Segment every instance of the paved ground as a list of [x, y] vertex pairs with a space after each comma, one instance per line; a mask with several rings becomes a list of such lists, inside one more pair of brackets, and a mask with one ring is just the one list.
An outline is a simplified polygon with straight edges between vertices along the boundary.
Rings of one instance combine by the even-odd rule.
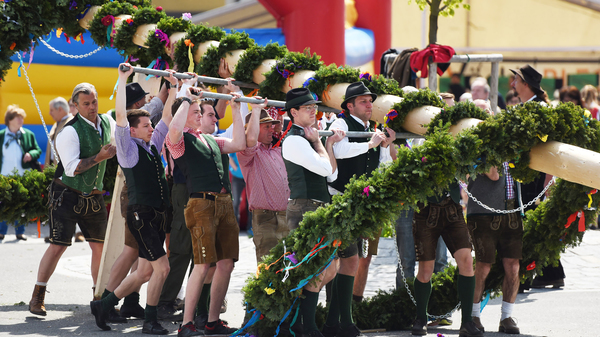
[[[91, 251], [86, 243], [75, 243], [68, 249], [49, 283], [46, 299], [48, 315], [43, 318], [30, 314], [27, 307], [36, 277], [38, 264], [47, 246], [32, 225], [26, 230], [29, 240], [17, 242], [12, 231], [0, 245], [0, 318], [0, 335], [64, 336], [79, 335], [103, 336], [124, 333], [140, 334], [142, 320], [131, 320], [128, 324], [113, 325], [113, 331], [103, 332], [96, 327], [89, 308], [89, 302], [92, 296], [89, 267]], [[600, 231], [589, 231], [580, 246], [566, 251], [563, 255], [562, 261], [567, 276], [563, 290], [534, 290], [518, 296], [514, 314], [524, 336], [600, 336], [600, 324], [598, 318], [600, 311], [599, 291], [600, 269]], [[254, 273], [256, 266], [254, 248], [251, 240], [242, 233], [240, 237], [241, 260], [236, 265], [228, 294], [229, 308], [223, 316], [233, 326], [240, 326], [243, 317], [241, 289], [247, 277]], [[379, 289], [391, 289], [395, 284], [396, 253], [391, 239], [384, 239], [380, 245], [380, 254], [373, 261], [365, 296], [371, 296]], [[496, 332], [500, 314], [500, 298], [490, 301], [483, 313], [482, 322], [487, 329], [486, 336], [504, 335]], [[440, 333], [445, 336], [458, 336], [460, 316], [457, 312], [453, 317], [455, 323], [451, 326], [438, 329], [430, 329], [429, 337]], [[410, 336], [408, 331], [368, 333], [369, 337], [386, 336]], [[178, 324], [164, 321], [166, 327], [175, 335]], [[48, 228], [42, 227], [42, 237], [47, 233]], [[145, 297], [142, 288], [142, 302]]]

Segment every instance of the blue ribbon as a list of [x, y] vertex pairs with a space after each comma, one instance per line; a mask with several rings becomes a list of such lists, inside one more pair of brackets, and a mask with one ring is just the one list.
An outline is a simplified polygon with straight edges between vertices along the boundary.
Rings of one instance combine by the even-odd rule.
[[251, 309], [253, 310], [246, 311], [249, 313], [254, 312], [254, 313], [251, 318], [246, 324], [246, 325], [242, 327], [233, 333], [231, 336], [236, 336], [240, 334], [243, 331], [253, 325], [259, 320], [261, 313], [261, 312], [255, 309]]
[[481, 313], [487, 304], [490, 298], [490, 292], [489, 290], [485, 292], [486, 296], [481, 302], [480, 305], [480, 313]]
[[107, 28], [107, 44], [110, 44], [110, 37], [113, 27], [113, 23], [111, 23]]
[[114, 95], [117, 89], [119, 83], [119, 79], [117, 79], [117, 81], [115, 85], [112, 93], [109, 99], [112, 100], [113, 100]]
[[[286, 320], [294, 306], [299, 296], [297, 296], [291, 306], [286, 312], [278, 325], [274, 337], [277, 337], [279, 333], [281, 324]], [[290, 329], [291, 331], [291, 328]]]
[[23, 62], [21, 57], [19, 57], [19, 60], [20, 64], [17, 70], [18, 74], [18, 77], [21, 77], [21, 69], [23, 66]]
[[302, 86], [305, 88], [309, 85], [311, 80], [316, 81], [314, 82], [318, 82], [318, 80], [317, 80], [313, 77], [309, 77], [303, 84]]

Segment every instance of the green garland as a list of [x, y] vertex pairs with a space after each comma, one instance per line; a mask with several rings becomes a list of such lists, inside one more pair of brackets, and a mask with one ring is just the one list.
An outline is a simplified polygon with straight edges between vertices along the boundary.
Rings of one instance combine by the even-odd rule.
[[199, 44], [210, 40], [219, 41], [227, 34], [219, 27], [209, 27], [201, 24], [199, 25], [193, 25], [185, 32], [187, 33], [185, 39], [176, 43], [175, 48], [174, 61], [180, 71], [184, 72], [188, 70], [189, 66], [188, 45], [187, 47], [184, 40], [191, 40], [189, 41], [195, 45], [192, 48], [192, 55], [194, 55], [198, 48]]
[[35, 170], [26, 170], [22, 176], [16, 175], [0, 176], [0, 207], [1, 220], [11, 223], [18, 221], [21, 226], [39, 217], [42, 222], [47, 218], [47, 208], [48, 196], [47, 188], [54, 176], [55, 166], [49, 166], [42, 172]]
[[[170, 68], [174, 68], [174, 63], [171, 57], [167, 52], [165, 47], [165, 43], [157, 38], [154, 30], [149, 35], [146, 42], [147, 49], [146, 51], [149, 58], [153, 60], [159, 57], [164, 61], [165, 61], [169, 64]], [[170, 36], [174, 33], [187, 31], [192, 25], [190, 21], [179, 18], [165, 17], [158, 22], [157, 26], [157, 30], [160, 30], [168, 36]], [[176, 43], [170, 47], [175, 48]]]
[[308, 85], [304, 84], [310, 91], [316, 94], [322, 101], [324, 94], [329, 86], [340, 83], [351, 83], [359, 81], [360, 71], [353, 67], [345, 65], [337, 67], [335, 63], [319, 68], [315, 73], [314, 77], [307, 80]]
[[115, 48], [119, 49], [120, 53], [127, 56], [132, 55], [139, 57], [137, 54], [141, 47], [133, 43], [132, 39], [135, 34], [138, 27], [144, 24], [157, 24], [162, 19], [166, 17], [166, 14], [151, 7], [145, 7], [147, 8], [142, 8], [135, 11], [130, 23], [126, 22], [120, 25], [114, 38], [114, 44]]
[[398, 82], [390, 78], [387, 78], [381, 74], [377, 75], [372, 75], [364, 72], [361, 76], [361, 80], [371, 92], [375, 93], [379, 95], [386, 94], [401, 97], [405, 96], [403, 90], [399, 87]]
[[[289, 52], [286, 46], [281, 46], [277, 43], [270, 43], [265, 46], [256, 45], [249, 47], [241, 57], [236, 67], [233, 77], [238, 81], [249, 83], [253, 83], [253, 72], [261, 65], [264, 60], [271, 59], [278, 59], [285, 56]], [[245, 95], [249, 94], [254, 89], [246, 88], [241, 88]]]
[[434, 117], [429, 124], [427, 134], [433, 133], [435, 128], [447, 124], [451, 125], [456, 124], [459, 120], [467, 118], [475, 118], [483, 120], [487, 120], [490, 115], [477, 106], [472, 102], [458, 102], [455, 106], [449, 107], [444, 107], [439, 114]]
[[255, 44], [254, 40], [250, 38], [248, 34], [244, 32], [240, 32], [232, 31], [232, 33], [225, 36], [221, 39], [218, 47], [210, 47], [204, 55], [196, 67], [196, 73], [203, 76], [216, 77], [220, 77], [218, 72], [220, 60], [226, 56], [226, 54], [234, 50], [241, 49], [247, 49]]
[[93, 6], [101, 6], [107, 3], [109, 0], [76, 0], [73, 7], [71, 0], [57, 0], [58, 8], [61, 9], [60, 14], [62, 18], [62, 25], [63, 31], [67, 36], [75, 38], [80, 34], [83, 34], [86, 30], [79, 25], [79, 21], [77, 17], [88, 11]]
[[[402, 102], [393, 105], [392, 110], [395, 110], [397, 114], [395, 117], [391, 115], [387, 117], [385, 125], [394, 130], [403, 130], [402, 126], [407, 115], [411, 111], [415, 108], [428, 105], [429, 106], [433, 106], [441, 108], [447, 107], [447, 106], [437, 93], [433, 92], [428, 89], [404, 94]], [[402, 144], [404, 140], [398, 140], [394, 143]]]
[[127, 2], [120, 2], [114, 1], [106, 4], [102, 6], [102, 8], [97, 11], [93, 19], [90, 23], [90, 27], [88, 29], [94, 42], [99, 46], [105, 47], [110, 43], [107, 40], [107, 31], [108, 27], [103, 24], [102, 20], [105, 16], [110, 15], [115, 17], [121, 15], [133, 15], [134, 11], [133, 5]]
[[266, 78], [260, 85], [259, 95], [263, 97], [267, 97], [271, 99], [280, 100], [285, 100], [285, 94], [281, 91], [286, 82], [287, 77], [282, 74], [294, 73], [300, 70], [308, 70], [315, 71], [321, 68], [325, 64], [320, 60], [320, 56], [315, 53], [311, 56], [307, 49], [305, 53], [291, 52], [287, 54], [277, 61], [276, 65], [269, 72], [265, 74]]

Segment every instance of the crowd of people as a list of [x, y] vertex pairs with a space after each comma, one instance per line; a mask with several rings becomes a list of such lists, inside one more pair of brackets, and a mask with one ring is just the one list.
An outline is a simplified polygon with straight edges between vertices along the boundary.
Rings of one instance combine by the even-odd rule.
[[[104, 293], [90, 303], [97, 327], [110, 331], [109, 323], [124, 323], [131, 317], [143, 319], [143, 334], [169, 334], [159, 321], [175, 315], [177, 297], [190, 266], [191, 270], [185, 291], [180, 337], [231, 334], [237, 330], [221, 319], [233, 266], [240, 259], [238, 213], [240, 181], [245, 185], [258, 263], [283, 238], [298, 227], [305, 213], [330, 203], [332, 195], [342, 194], [352, 176], [368, 175], [396, 158], [395, 131], [371, 122], [373, 103], [378, 97], [361, 82], [351, 83], [346, 91], [339, 116], [328, 112], [318, 119], [318, 102], [307, 88], [290, 89], [282, 112], [268, 106], [268, 98], [259, 104], [241, 104], [235, 100], [243, 93], [232, 83], [226, 62], [222, 59], [218, 73], [229, 82], [218, 91], [232, 95], [231, 101], [203, 99], [205, 88], [196, 86], [198, 77], [183, 81], [167, 76], [158, 95], [150, 100], [139, 83], [126, 84], [133, 70], [120, 70], [113, 112], [100, 115], [96, 88], [90, 83], [77, 84], [69, 101], [59, 98], [50, 101], [50, 114], [54, 121], [44, 163], [58, 165], [49, 193], [49, 245], [40, 262], [29, 309], [32, 314], [46, 316], [45, 295], [49, 279], [79, 226], [92, 251], [91, 276], [95, 288], [107, 225], [107, 212], [102, 195], [106, 161], [115, 156], [126, 178], [121, 200], [122, 217], [126, 219], [125, 247], [112, 267]], [[400, 258], [396, 286], [404, 288], [403, 278], [413, 278], [416, 309], [412, 335], [426, 335], [428, 324], [453, 324], [448, 318], [430, 323], [427, 316], [432, 274], [446, 268], [448, 250], [458, 264], [458, 295], [462, 305], [460, 336], [481, 336], [485, 330], [480, 321], [482, 297], [486, 278], [499, 253], [505, 271], [499, 331], [514, 335], [520, 332], [512, 313], [519, 286], [519, 262], [521, 258], [523, 228], [521, 213], [497, 214], [468, 201], [457, 182], [442, 193], [399, 215], [396, 224], [396, 239]], [[302, 289], [297, 323], [282, 330], [283, 334], [297, 333], [309, 337], [362, 336], [352, 317], [352, 302], [362, 300], [372, 256], [377, 254], [379, 236], [359, 239], [341, 252], [320, 278]], [[468, 193], [496, 210], [515, 210], [519, 199], [529, 201], [536, 197], [551, 178], [541, 173], [534, 182], [520, 186], [512, 179], [508, 163], [468, 180]], [[11, 104], [5, 116], [6, 129], [0, 131], [0, 166], [3, 176], [34, 168], [41, 153], [33, 134], [22, 126], [26, 112]], [[507, 106], [531, 101], [546, 105], [553, 104], [540, 86], [542, 75], [529, 65], [513, 70], [512, 90], [505, 95]], [[598, 117], [597, 89], [587, 85], [581, 92], [571, 86], [560, 91], [560, 100], [585, 107], [594, 119]], [[470, 94], [476, 105], [494, 115], [489, 103], [490, 87], [482, 77], [472, 83]], [[328, 313], [325, 325], [319, 328], [315, 318], [320, 290], [327, 285]], [[217, 121], [225, 115], [227, 105], [231, 106], [232, 124], [225, 132], [217, 134]], [[347, 138], [347, 131], [372, 131], [371, 138]], [[565, 285], [555, 280], [534, 280], [531, 286]], [[145, 308], [140, 305], [140, 286], [148, 282]], [[230, 154], [240, 175], [230, 181]], [[454, 104], [454, 94], [440, 94], [449, 105]], [[420, 146], [421, 139], [408, 139], [407, 147]], [[333, 136], [319, 137], [317, 130], [332, 130]], [[0, 240], [5, 238], [7, 223], [0, 224]], [[21, 227], [16, 227], [17, 238], [25, 241]], [[119, 312], [114, 308], [123, 299]], [[418, 90], [407, 86], [405, 92]]]

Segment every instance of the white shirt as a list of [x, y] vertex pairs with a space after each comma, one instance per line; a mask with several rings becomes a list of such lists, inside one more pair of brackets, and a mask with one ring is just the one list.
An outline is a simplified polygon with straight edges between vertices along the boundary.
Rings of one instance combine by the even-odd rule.
[[[341, 141], [334, 144], [333, 149], [334, 155], [336, 159], [343, 159], [355, 157], [368, 152], [369, 148], [368, 142], [359, 143], [357, 142], [350, 142], [348, 137], [344, 137]], [[379, 147], [379, 164], [380, 166], [393, 161], [390, 152], [390, 145], [387, 148]], [[329, 130], [338, 129], [348, 132], [348, 125], [342, 117], [334, 121]], [[333, 195], [342, 193], [329, 185], [329, 192]], [[364, 126], [364, 122], [352, 114], [351, 117]]]
[[316, 174], [327, 178], [329, 182], [334, 181], [337, 177], [337, 170], [333, 171], [329, 157], [321, 157], [311, 146], [309, 141], [304, 137], [296, 135], [291, 135], [286, 138], [282, 146], [282, 154], [283, 158], [312, 172]]
[[[67, 113], [60, 121], [56, 123], [57, 125], [61, 122], [72, 116], [70, 113]], [[52, 163], [54, 160], [54, 150], [53, 152], [51, 147], [50, 150], [50, 162]], [[55, 135], [55, 139], [57, 136], [58, 135]]]
[[[56, 149], [63, 165], [66, 175], [70, 177], [75, 177], [75, 171], [80, 161], [80, 147], [79, 138], [74, 127], [67, 125], [61, 131], [56, 138]], [[111, 143], [114, 143], [114, 134], [116, 126], [116, 123], [110, 114], [104, 114], [109, 120], [111, 136]], [[101, 121], [99, 116], [97, 119], [97, 124], [95, 125], [80, 114], [79, 115], [83, 120], [100, 132], [100, 136], [102, 136], [102, 130], [100, 126]]]
[[[11, 132], [6, 127], [6, 131], [4, 139], [4, 143], [0, 145], [3, 147], [2, 152], [2, 165], [0, 173], [2, 175], [12, 175], [14, 170], [16, 169], [18, 175], [23, 175], [24, 171], [22, 164], [23, 152], [17, 140], [13, 140], [12, 137], [9, 137], [9, 133], [13, 135], [15, 134]], [[10, 145], [6, 149], [5, 144], [7, 144], [9, 140], [11, 141]], [[22, 135], [24, 132], [21, 128], [20, 131]]]
[[[530, 99], [525, 102], [527, 102], [532, 101], [538, 96], [534, 94]], [[547, 107], [548, 106], [546, 102], [540, 101], [540, 103], [539, 101], [540, 105]]]

